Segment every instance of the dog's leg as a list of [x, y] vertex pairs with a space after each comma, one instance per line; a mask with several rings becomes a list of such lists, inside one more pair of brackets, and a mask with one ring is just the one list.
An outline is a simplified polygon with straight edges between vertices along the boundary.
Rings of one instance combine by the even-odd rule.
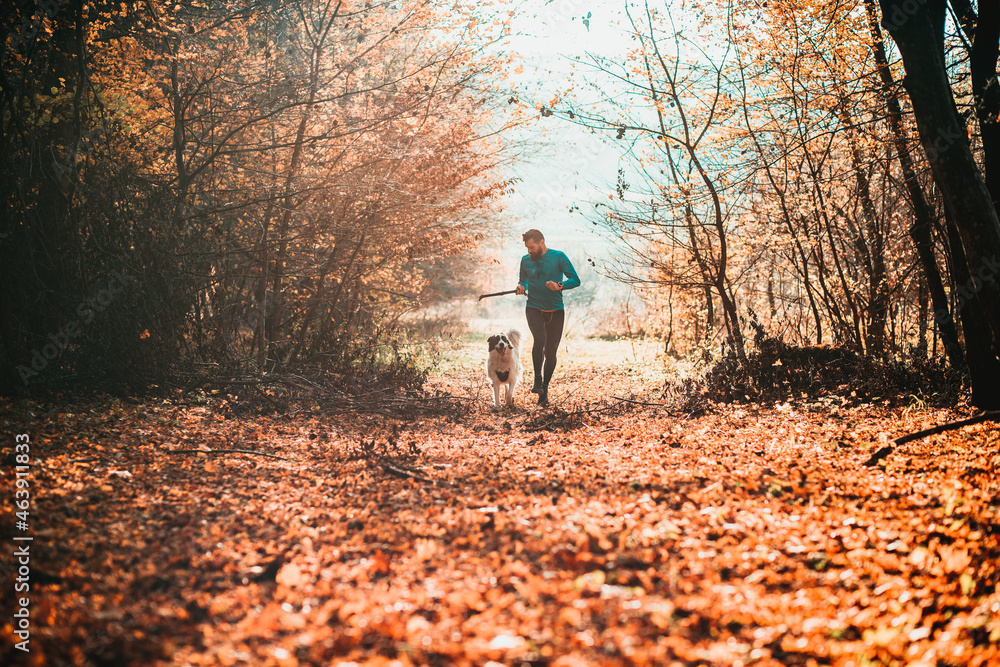
[[498, 383], [493, 383], [494, 401], [494, 406], [496, 409], [500, 409], [500, 387]]
[[520, 375], [520, 369], [515, 365], [511, 372], [508, 384], [506, 385], [507, 391], [507, 406], [514, 406], [514, 394], [519, 383]]

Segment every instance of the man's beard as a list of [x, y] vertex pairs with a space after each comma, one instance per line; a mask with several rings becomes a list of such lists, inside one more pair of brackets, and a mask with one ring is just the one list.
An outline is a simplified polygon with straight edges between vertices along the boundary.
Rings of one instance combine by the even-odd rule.
[[543, 252], [539, 250], [540, 251], [529, 251], [529, 255], [532, 259], [536, 261], [540, 259], [544, 253]]

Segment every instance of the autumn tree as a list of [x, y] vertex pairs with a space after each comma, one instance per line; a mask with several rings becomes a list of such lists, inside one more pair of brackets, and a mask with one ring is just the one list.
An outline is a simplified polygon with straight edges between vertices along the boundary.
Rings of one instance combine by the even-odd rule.
[[713, 143], [713, 135], [729, 113], [723, 75], [728, 53], [724, 40], [705, 48], [671, 30], [671, 17], [646, 4], [638, 8], [626, 7], [627, 29], [637, 45], [623, 66], [610, 59], [591, 55], [587, 64], [605, 76], [604, 105], [570, 106], [570, 101], [542, 110], [543, 115], [555, 115], [570, 122], [609, 133], [617, 142], [629, 144], [628, 154], [634, 158], [628, 170], [622, 168], [610, 201], [597, 204], [605, 211], [599, 221], [614, 231], [633, 254], [637, 266], [623, 276], [633, 282], [652, 282], [701, 293], [708, 338], [718, 321], [737, 357], [745, 357], [744, 335], [732, 275], [733, 200], [724, 192], [727, 183], [722, 160]]
[[[834, 344], [877, 359], [924, 358], [940, 340], [953, 367], [971, 369], [976, 404], [992, 405], [983, 380], [997, 371], [991, 317], [982, 303], [990, 294], [979, 285], [992, 270], [981, 248], [992, 248], [987, 228], [970, 231], [969, 203], [957, 213], [938, 181], [943, 154], [968, 143], [964, 126], [947, 126], [949, 140], [937, 133], [923, 138], [927, 155], [915, 155], [910, 135], [920, 129], [919, 105], [899, 93], [893, 47], [884, 41], [874, 2], [827, 4], [784, 0], [776, 2], [694, 8], [678, 22], [664, 9], [626, 7], [623, 28], [633, 36], [634, 47], [619, 67], [612, 58], [589, 57], [590, 74], [603, 76], [593, 87], [604, 93], [603, 104], [587, 106], [573, 87], [539, 106], [542, 118], [552, 116], [597, 130], [623, 147], [623, 166], [607, 202], [595, 202], [596, 220], [608, 226], [633, 253], [634, 266], [625, 277], [691, 293], [708, 288], [704, 302], [711, 323], [715, 300], [721, 307], [723, 328], [738, 346], [741, 319], [749, 315], [774, 335], [802, 344]], [[970, 146], [989, 174], [993, 169], [997, 44], [992, 7], [979, 16], [970, 3], [955, 3], [956, 35], [945, 52], [943, 5], [922, 9], [915, 17], [934, 10], [940, 76], [982, 128]], [[881, 21], [890, 33], [901, 30], [898, 19]], [[950, 313], [952, 303], [962, 327], [957, 329]], [[912, 16], [899, 4], [899, 17]]]
[[[818, 131], [804, 136], [801, 145], [821, 140], [834, 148], [846, 138], [855, 146], [860, 138], [867, 143], [861, 161], [853, 147], [849, 153], [854, 174], [861, 175], [858, 164], [870, 164], [869, 187], [858, 187], [856, 200], [869, 212], [873, 203], [893, 211], [890, 237], [881, 241], [887, 262], [905, 260], [885, 274], [892, 310], [918, 312], [920, 332], [927, 330], [926, 292], [933, 302], [934, 317], [931, 326], [936, 325], [953, 366], [969, 369], [974, 376], [990, 377], [996, 374], [995, 357], [981, 353], [985, 319], [977, 314], [977, 305], [957, 309], [970, 362], [966, 365], [948, 303], [947, 289], [956, 297], [958, 287], [969, 283], [964, 251], [940, 198], [935, 195], [928, 163], [915, 154], [908, 134], [915, 129], [906, 98], [901, 100], [892, 72], [891, 54], [883, 40], [875, 3], [859, 5], [816, 6], [809, 3], [773, 3], [765, 9], [752, 8], [759, 23], [748, 37], [773, 29], [779, 38], [805, 36], [807, 57], [821, 66], [790, 70], [781, 80], [803, 87], [803, 94], [790, 97], [792, 110], [838, 109], [836, 121], [821, 124]], [[849, 260], [845, 265], [877, 269], [874, 252], [879, 236], [867, 232], [878, 228], [855, 223], [845, 228], [852, 231], [838, 252], [835, 233], [828, 236], [828, 249]], [[859, 303], [863, 308], [851, 307], [851, 313], [879, 312], [870, 307], [877, 292], [869, 288], [868, 298], [852, 298], [848, 283], [842, 281], [847, 304]], [[909, 259], [911, 251], [898, 237], [898, 230], [906, 227], [916, 251], [916, 263]], [[961, 59], [949, 61], [949, 69], [956, 82], [963, 80]], [[757, 47], [749, 53], [796, 53], [796, 49]], [[919, 277], [918, 290], [905, 289], [907, 276]], [[827, 184], [838, 182], [834, 170], [816, 182]], [[863, 250], [859, 261], [850, 262], [852, 244]], [[877, 285], [876, 272], [869, 271], [869, 286]], [[951, 267], [946, 283], [939, 264]], [[826, 273], [818, 262], [815, 273], [821, 278]], [[973, 377], [973, 387], [982, 388], [982, 380]], [[896, 202], [905, 201], [908, 210], [900, 211]], [[978, 403], [982, 401], [980, 388], [973, 392]], [[823, 104], [824, 96], [833, 97], [834, 104]], [[830, 26], [810, 33], [809, 26]], [[754, 71], [754, 82], [759, 81], [761, 68]], [[879, 219], [866, 213], [864, 220]], [[927, 156], [936, 160], [936, 151]], [[854, 245], [852, 238], [865, 243]], [[762, 60], [751, 56], [749, 62]], [[772, 137], [780, 135], [778, 127]]]
[[[141, 6], [100, 4], [44, 15], [32, 44], [5, 51], [4, 74], [21, 82], [5, 88], [4, 170], [14, 176], [4, 194], [14, 212], [3, 228], [13, 230], [5, 270], [26, 289], [9, 301], [4, 326], [5, 357], [11, 369], [29, 362], [49, 332], [58, 331], [94, 281], [124, 269], [131, 279], [120, 308], [108, 303], [98, 314], [117, 321], [100, 340], [78, 335], [43, 364], [51, 378], [97, 366], [144, 381], [166, 367], [262, 370], [305, 360], [323, 364], [371, 357], [399, 313], [429, 298], [427, 262], [470, 252], [505, 184], [493, 174], [504, 153], [497, 123], [487, 124], [504, 60], [483, 50], [507, 29], [487, 4], [457, 5], [444, 13], [428, 2], [368, 3], [302, 1], [282, 3], [153, 2]], [[56, 155], [61, 169], [41, 176], [19, 167], [43, 154]], [[37, 251], [22, 252], [26, 244], [54, 257], [50, 271], [39, 271]], [[76, 72], [76, 79], [46, 77], [42, 72], [55, 62], [54, 72]], [[44, 314], [29, 312], [42, 294]], [[7, 388], [21, 383], [8, 375]]]
[[[967, 329], [966, 340], [971, 363], [983, 358], [994, 368], [1000, 343], [1000, 295], [995, 277], [997, 260], [1000, 256], [1000, 226], [993, 196], [973, 153], [965, 120], [958, 110], [952, 88], [945, 51], [946, 4], [943, 0], [925, 3], [903, 3], [881, 1], [882, 24], [899, 49], [906, 72], [903, 84], [911, 101], [918, 131], [935, 183], [939, 187], [948, 221], [957, 231], [954, 247], [962, 253], [951, 257], [960, 277], [969, 277], [963, 288], [963, 307], [981, 310], [992, 335], [971, 340]], [[989, 7], [978, 17], [968, 4], [958, 3], [964, 29], [972, 32], [977, 43], [970, 49], [974, 102], [979, 119], [988, 178], [993, 181], [996, 167], [996, 118], [988, 113], [995, 105], [999, 15]], [[1000, 405], [1000, 392], [992, 372], [988, 377], [974, 376], [974, 395], [977, 405], [994, 408]]]
[[[884, 142], [867, 118], [879, 113], [871, 95], [863, 95], [865, 79], [851, 79], [851, 72], [864, 71], [872, 56], [856, 55], [854, 32], [861, 18], [849, 8], [800, 14], [795, 3], [779, 3], [766, 10], [728, 6], [686, 17], [684, 26], [675, 25], [671, 16], [647, 6], [641, 18], [627, 10], [628, 28], [638, 46], [619, 70], [608, 60], [590, 58], [611, 91], [606, 104], [616, 115], [566, 107], [568, 99], [545, 111], [577, 123], [608, 131], [633, 160], [621, 174], [604, 219], [633, 249], [641, 275], [629, 276], [672, 288], [705, 289], [707, 318], [714, 321], [714, 300], [720, 305], [722, 327], [739, 351], [743, 348], [742, 321], [754, 310], [777, 335], [786, 335], [801, 343], [833, 342], [879, 357], [898, 351], [897, 341], [905, 337], [890, 317], [904, 299], [909, 253], [895, 254], [901, 235], [893, 217], [895, 193], [886, 159], [879, 159]], [[821, 25], [837, 26], [824, 34]]]
[[[871, 53], [858, 49], [857, 35], [863, 19], [856, 7], [780, 2], [762, 9], [749, 8], [733, 18], [737, 35], [738, 80], [743, 128], [731, 138], [757, 159], [745, 164], [751, 188], [755, 188], [753, 225], [780, 241], [788, 265], [799, 277], [812, 321], [811, 332], [816, 343], [831, 341], [877, 358], [898, 350], [894, 336], [889, 338], [890, 312], [903, 300], [910, 254], [890, 251], [902, 247], [899, 221], [893, 216], [897, 194], [885, 154], [881, 107], [868, 90], [872, 76]], [[768, 232], [768, 220], [781, 224]]]

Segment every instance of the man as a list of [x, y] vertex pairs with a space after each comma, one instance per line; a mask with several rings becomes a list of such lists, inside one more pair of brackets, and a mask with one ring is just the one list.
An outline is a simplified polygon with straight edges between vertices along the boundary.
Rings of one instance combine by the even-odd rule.
[[562, 291], [578, 287], [580, 280], [570, 260], [563, 252], [547, 248], [543, 234], [536, 228], [523, 233], [522, 238], [528, 254], [522, 257], [517, 294], [527, 294], [526, 317], [528, 326], [533, 338], [532, 357], [534, 372], [534, 384], [530, 391], [538, 394], [538, 404], [545, 407], [548, 403], [548, 386], [556, 365], [558, 348], [561, 338], [565, 319]]

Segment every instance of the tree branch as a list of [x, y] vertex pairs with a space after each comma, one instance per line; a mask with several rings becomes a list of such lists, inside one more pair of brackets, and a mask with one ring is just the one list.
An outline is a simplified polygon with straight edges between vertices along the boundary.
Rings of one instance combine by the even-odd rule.
[[1000, 421], [1000, 410], [988, 411], [966, 419], [950, 422], [909, 434], [900, 437], [893, 440], [894, 445], [899, 445], [926, 437], [932, 435], [939, 434], [950, 430], [954, 430], [962, 427], [987, 421]]

